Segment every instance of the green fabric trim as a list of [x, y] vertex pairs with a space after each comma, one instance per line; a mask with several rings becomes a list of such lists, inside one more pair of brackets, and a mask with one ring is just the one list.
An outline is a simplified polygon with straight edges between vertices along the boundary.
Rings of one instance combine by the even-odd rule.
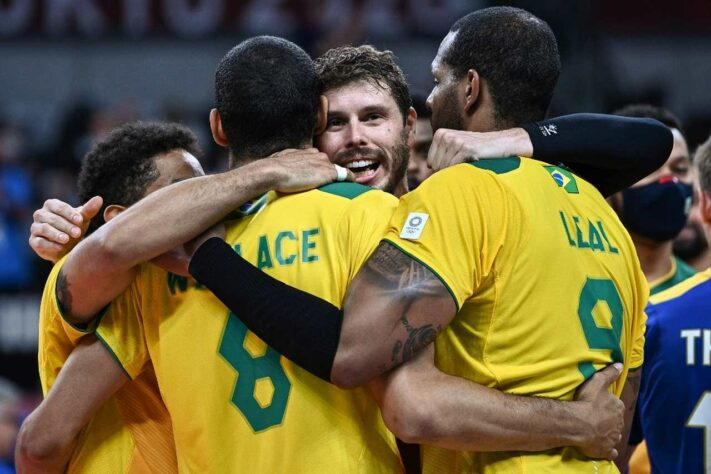
[[426, 268], [436, 276], [451, 295], [454, 301], [457, 312], [459, 311], [460, 307], [457, 299], [453, 291], [442, 277], [428, 265], [421, 260], [404, 249], [390, 239], [385, 238], [381, 240], [386, 242], [396, 248], [400, 251]]
[[509, 156], [511, 157], [499, 158], [485, 158], [469, 163], [473, 166], [478, 168], [492, 171], [497, 174], [503, 174], [519, 168], [521, 162], [521, 158], [517, 156]]
[[68, 316], [66, 315], [66, 311], [63, 307], [59, 298], [57, 286], [59, 279], [59, 275], [55, 282], [55, 299], [60, 316], [65, 323], [78, 332], [85, 334], [89, 334], [94, 332], [100, 321], [106, 313], [110, 305], [107, 305], [101, 309], [93, 319], [84, 325], [78, 325], [69, 320]]
[[332, 183], [316, 188], [320, 191], [339, 196], [349, 199], [353, 199], [369, 191], [373, 190], [373, 188], [356, 183], [348, 182], [335, 182], [337, 183]]
[[130, 380], [134, 380], [126, 369], [121, 362], [109, 344], [101, 336], [97, 330], [95, 333], [95, 335], [97, 338], [104, 346], [109, 352], [114, 359], [121, 368], [128, 378]]
[[670, 278], [650, 288], [650, 296], [654, 295], [672, 287], [682, 282], [696, 274], [696, 270], [675, 256], [673, 256], [674, 262], [676, 266], [676, 270]]

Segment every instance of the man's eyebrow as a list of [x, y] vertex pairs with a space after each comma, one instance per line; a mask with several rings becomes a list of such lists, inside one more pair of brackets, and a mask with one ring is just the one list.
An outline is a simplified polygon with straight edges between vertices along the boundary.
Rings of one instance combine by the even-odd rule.
[[385, 106], [381, 105], [371, 105], [366, 107], [361, 110], [364, 113], [369, 113], [376, 112], [385, 113], [387, 112], [387, 108]]

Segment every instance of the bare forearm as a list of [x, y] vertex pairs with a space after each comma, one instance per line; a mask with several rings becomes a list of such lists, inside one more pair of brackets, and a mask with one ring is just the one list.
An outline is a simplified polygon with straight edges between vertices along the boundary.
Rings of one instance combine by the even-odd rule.
[[246, 165], [235, 170], [215, 175], [199, 177], [177, 183], [153, 193], [129, 208], [99, 231], [104, 235], [104, 248], [111, 258], [113, 265], [120, 267], [130, 267], [153, 258], [176, 247], [195, 237], [212, 226], [242, 204], [272, 189], [276, 179], [267, 160]]
[[222, 174], [195, 178], [174, 184], [151, 194], [104, 225], [78, 245], [63, 266], [62, 275], [66, 290], [58, 293], [68, 317], [76, 323], [85, 323], [91, 320], [97, 312], [121, 293], [133, 280], [138, 264], [158, 256], [179, 246], [213, 225], [231, 211], [252, 198], [269, 190], [272, 185], [272, 175], [268, 163], [256, 163]]
[[565, 402], [539, 398], [510, 395], [476, 384], [464, 379], [443, 374], [435, 369], [415, 376], [406, 381], [396, 380], [401, 374], [391, 374], [395, 380], [388, 381], [380, 399], [386, 423], [396, 435], [408, 442], [430, 444], [449, 449], [472, 451], [504, 451], [511, 450], [538, 451], [561, 446], [574, 446], [583, 442], [581, 434], [584, 428], [573, 407], [573, 402]]
[[21, 472], [61, 472], [70, 458], [76, 436], [99, 407], [128, 380], [121, 368], [99, 341], [93, 337], [87, 337], [75, 348], [62, 369], [54, 385], [38, 408], [25, 421], [21, 429], [16, 450], [17, 461]]

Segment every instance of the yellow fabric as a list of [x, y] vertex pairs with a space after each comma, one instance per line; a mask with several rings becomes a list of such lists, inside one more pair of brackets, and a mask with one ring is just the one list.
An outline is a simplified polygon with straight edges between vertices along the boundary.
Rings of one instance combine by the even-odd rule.
[[651, 465], [646, 444], [643, 440], [634, 450], [629, 462], [629, 474], [651, 474]]
[[[122, 473], [177, 472], [177, 464], [170, 420], [160, 397], [151, 365], [137, 380], [127, 382], [117, 393], [103, 404], [78, 435], [76, 446], [68, 464], [68, 473], [92, 473], [103, 472]], [[56, 281], [66, 257], [54, 266], [45, 285], [40, 308], [38, 355], [41, 385], [45, 396], [52, 387], [61, 369], [79, 340], [86, 332], [76, 328], [64, 320], [56, 296]], [[106, 311], [109, 316], [121, 307], [125, 296], [121, 296]]]
[[[612, 362], [612, 349], [590, 349], [584, 326], [618, 347], [626, 368], [613, 390], [619, 396], [629, 368], [640, 367], [643, 357], [645, 314], [647, 287], [629, 236], [597, 190], [571, 173], [528, 158], [511, 158], [495, 164], [487, 159], [477, 165], [463, 164], [439, 172], [402, 199], [385, 238], [433, 270], [452, 293], [460, 309], [454, 321], [436, 340], [436, 365], [443, 371], [509, 393], [570, 400], [585, 377], [578, 363], [590, 362], [589, 372]], [[573, 449], [557, 449], [542, 453], [467, 453], [424, 447], [424, 472], [617, 472], [612, 463], [586, 461]], [[418, 238], [403, 238], [412, 222], [412, 212], [429, 215]], [[619, 295], [620, 341], [616, 343], [611, 328], [615, 287]]]
[[[174, 424], [180, 472], [314, 473], [319, 472], [358, 473], [389, 473], [402, 471], [394, 439], [384, 426], [377, 406], [366, 389], [342, 390], [315, 377], [279, 355], [250, 332], [212, 294], [192, 281], [168, 274], [149, 264], [143, 267], [131, 291], [136, 298], [138, 318], [118, 320], [107, 314], [96, 333], [111, 347], [133, 376], [150, 357], [153, 361], [161, 391]], [[383, 234], [398, 200], [380, 191], [368, 190], [352, 199], [318, 189], [295, 195], [279, 196], [271, 192], [262, 202], [269, 201], [261, 210], [228, 222], [226, 240], [249, 261], [282, 281], [318, 296], [340, 307], [348, 285]], [[345, 184], [335, 188], [344, 192], [365, 191], [359, 185]]]

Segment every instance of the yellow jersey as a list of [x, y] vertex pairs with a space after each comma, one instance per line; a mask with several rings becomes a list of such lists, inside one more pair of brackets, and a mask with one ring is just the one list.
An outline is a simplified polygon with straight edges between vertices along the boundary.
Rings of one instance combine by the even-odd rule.
[[[112, 349], [130, 375], [136, 377], [149, 359], [153, 361], [160, 389], [173, 421], [180, 472], [321, 473], [390, 473], [403, 471], [394, 438], [384, 425], [377, 405], [365, 388], [343, 390], [320, 379], [286, 359], [249, 331], [212, 293], [191, 280], [166, 273], [151, 265], [144, 265], [131, 289], [137, 317], [131, 320], [104, 317], [95, 333]], [[337, 183], [299, 194], [282, 195], [272, 192], [241, 208], [227, 222], [226, 241], [248, 261], [280, 280], [341, 307], [349, 283], [383, 236], [397, 201], [393, 196], [354, 183]]]
[[[68, 473], [86, 473], [109, 472], [116, 473], [177, 472], [177, 463], [170, 419], [160, 396], [152, 365], [148, 364], [140, 377], [128, 382], [113, 396], [102, 405], [79, 434], [67, 468]], [[62, 367], [80, 339], [89, 331], [74, 326], [65, 320], [56, 293], [57, 278], [66, 257], [54, 266], [45, 285], [40, 308], [38, 351], [40, 378], [44, 396], [51, 390]], [[125, 293], [106, 309], [105, 316], [126, 309]]]
[[[592, 373], [613, 361], [624, 362], [624, 371], [613, 390], [619, 396], [629, 369], [639, 367], [643, 359], [645, 308], [648, 291], [632, 242], [614, 212], [593, 186], [563, 168], [526, 158], [514, 157], [458, 165], [439, 172], [402, 198], [385, 239], [433, 271], [451, 293], [458, 307], [458, 315], [435, 341], [437, 367], [443, 371], [507, 393], [571, 401], [575, 391]], [[539, 453], [511, 452], [487, 453], [460, 452], [425, 446], [423, 453], [424, 472], [524, 473], [529, 472], [618, 472], [611, 462], [587, 460], [573, 448], [561, 448]]]

